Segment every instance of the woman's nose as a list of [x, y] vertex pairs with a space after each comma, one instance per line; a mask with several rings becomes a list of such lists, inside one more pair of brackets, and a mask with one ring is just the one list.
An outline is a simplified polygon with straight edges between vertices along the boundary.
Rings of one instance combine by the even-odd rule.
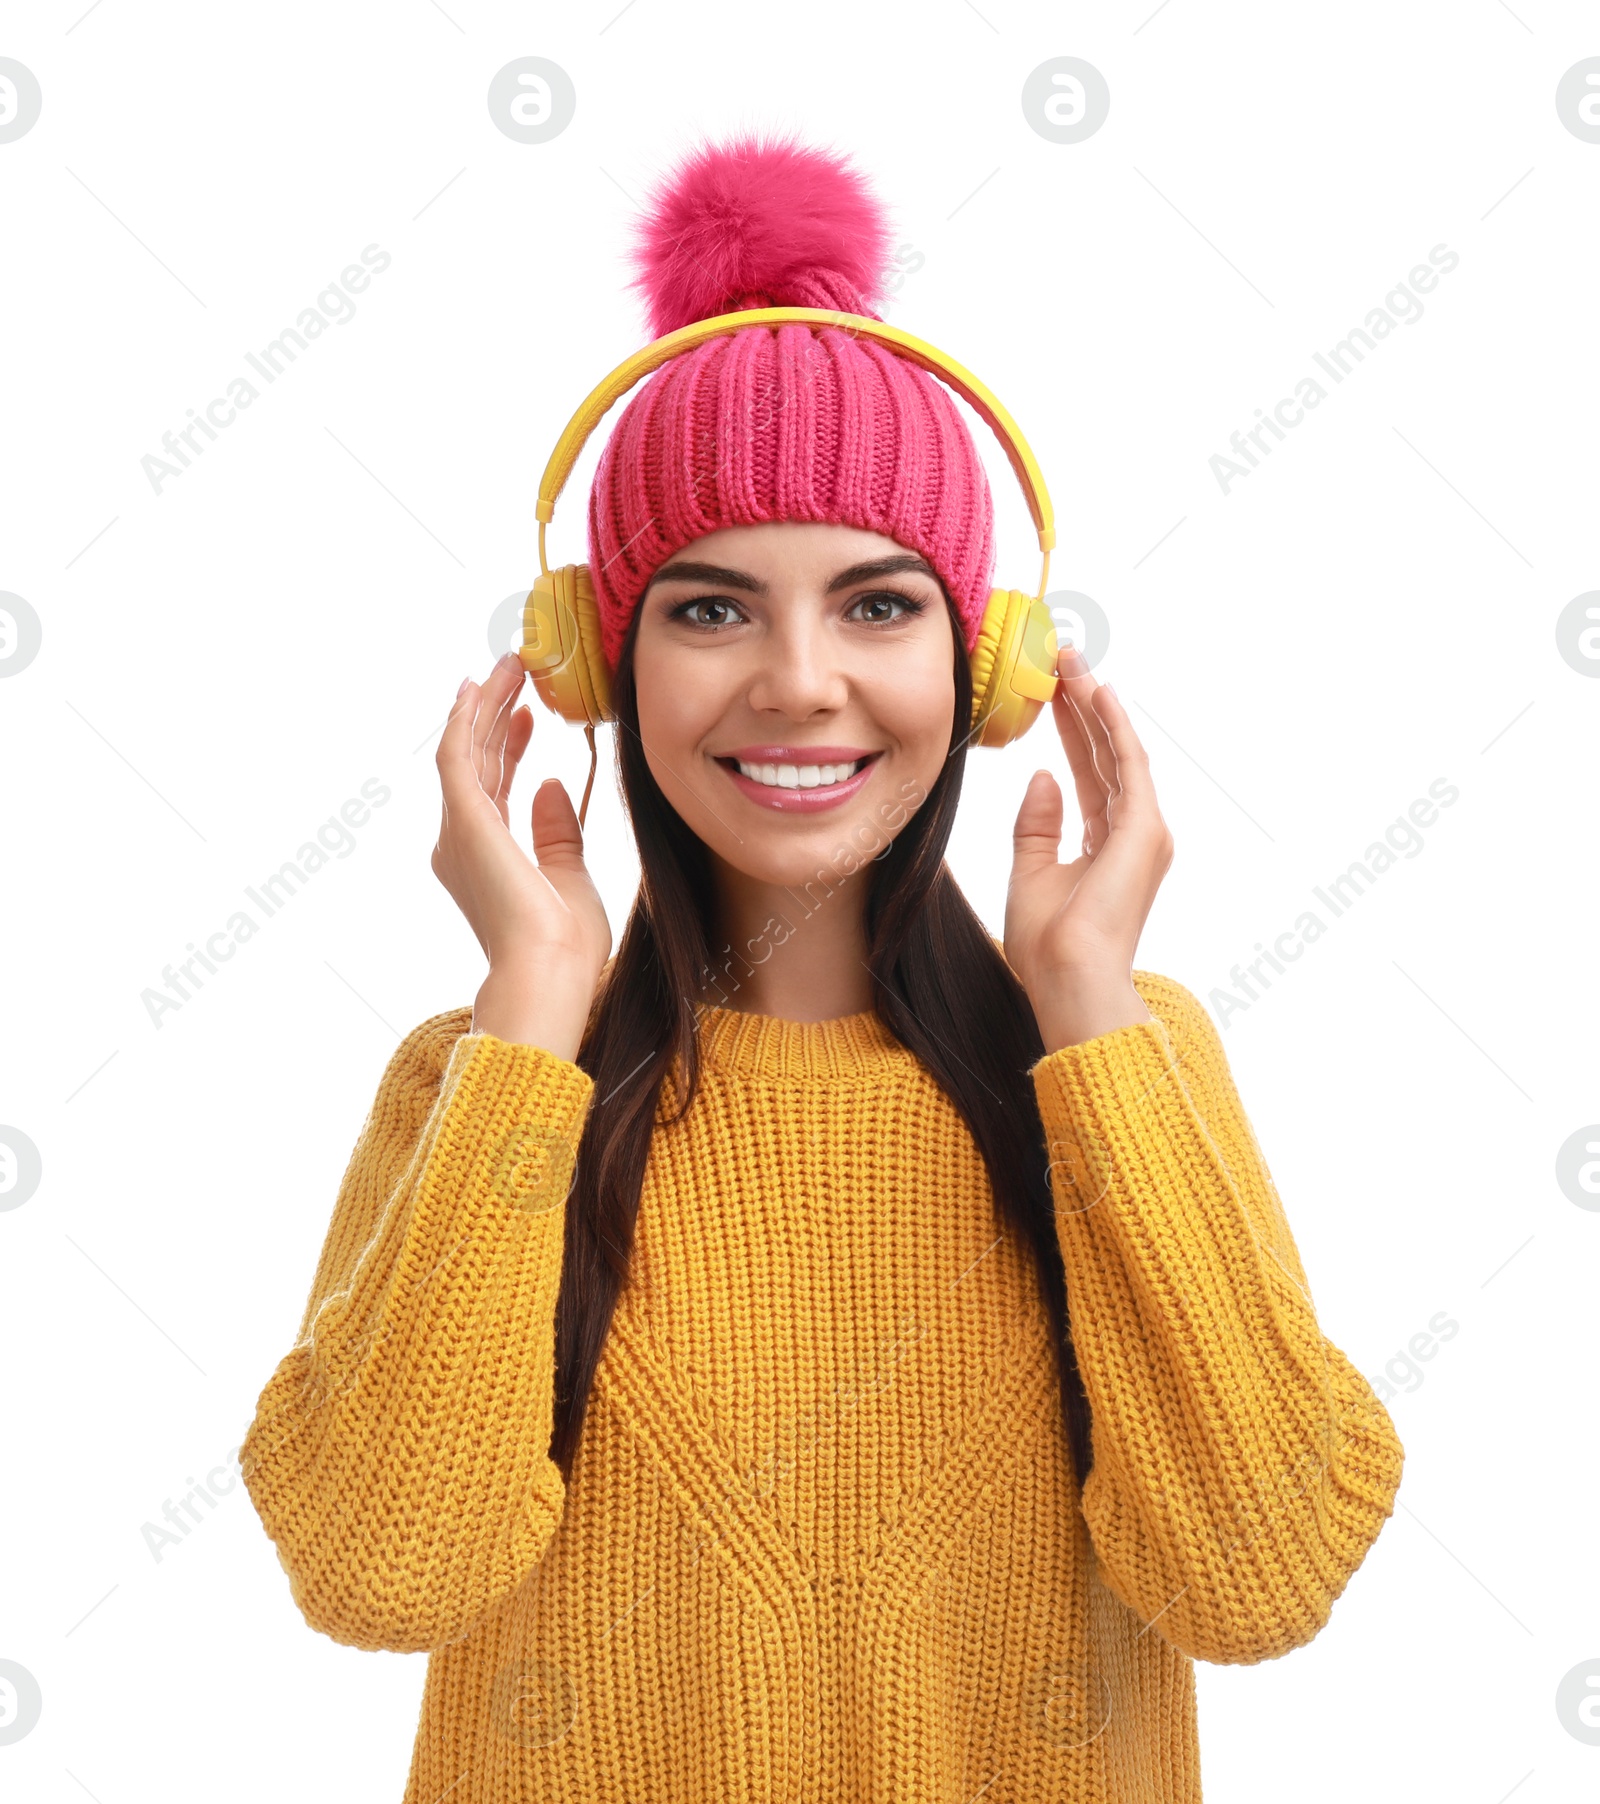
[[849, 694], [848, 677], [832, 635], [819, 623], [789, 623], [753, 649], [758, 662], [749, 690], [749, 701], [754, 708], [777, 709], [798, 720], [821, 709], [842, 708]]

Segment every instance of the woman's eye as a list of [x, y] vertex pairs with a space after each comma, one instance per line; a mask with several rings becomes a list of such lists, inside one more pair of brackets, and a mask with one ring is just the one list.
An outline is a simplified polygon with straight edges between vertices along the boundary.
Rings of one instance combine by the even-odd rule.
[[850, 611], [860, 610], [860, 618], [870, 625], [888, 624], [907, 615], [923, 613], [925, 604], [921, 600], [894, 592], [877, 592], [858, 598]]
[[[895, 592], [874, 592], [856, 598], [847, 609], [847, 617], [854, 617], [873, 627], [893, 625], [903, 618], [924, 613], [926, 604], [920, 599]], [[708, 632], [738, 623], [745, 618], [738, 606], [727, 598], [704, 596], [684, 600], [669, 609], [670, 617]]]
[[671, 610], [672, 617], [684, 619], [690, 624], [708, 628], [714, 628], [730, 624], [740, 616], [731, 602], [716, 597], [700, 597], [681, 603]]

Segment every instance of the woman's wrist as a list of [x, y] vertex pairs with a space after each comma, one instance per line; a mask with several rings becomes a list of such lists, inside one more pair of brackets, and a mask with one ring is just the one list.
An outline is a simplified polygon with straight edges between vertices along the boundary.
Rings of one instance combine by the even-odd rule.
[[537, 1046], [567, 1060], [575, 1060], [587, 1024], [595, 987], [564, 976], [553, 976], [548, 967], [539, 970], [514, 964], [492, 966], [475, 998], [471, 1031], [488, 1033], [507, 1042]]
[[1140, 1024], [1154, 1019], [1128, 974], [1058, 973], [1027, 986], [1047, 1054], [1082, 1043], [1125, 1026]]

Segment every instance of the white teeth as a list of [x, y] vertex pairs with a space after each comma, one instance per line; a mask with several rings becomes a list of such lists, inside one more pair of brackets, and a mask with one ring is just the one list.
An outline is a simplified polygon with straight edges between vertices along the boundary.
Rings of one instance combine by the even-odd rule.
[[767, 786], [790, 788], [810, 788], [826, 786], [845, 781], [859, 770], [864, 760], [817, 765], [757, 764], [736, 760], [738, 768], [745, 776]]

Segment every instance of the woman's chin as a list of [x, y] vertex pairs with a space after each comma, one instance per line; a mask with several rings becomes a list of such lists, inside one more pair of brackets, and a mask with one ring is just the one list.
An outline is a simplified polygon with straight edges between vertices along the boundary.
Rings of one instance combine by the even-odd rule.
[[[809, 884], [825, 894], [825, 886], [850, 877], [888, 849], [898, 829], [887, 827], [875, 807], [847, 807], [836, 813], [810, 815], [761, 812], [760, 818], [749, 820], [754, 808], [736, 821], [731, 818], [707, 840], [722, 861], [752, 881], [804, 891]], [[728, 824], [738, 829], [738, 841], [725, 829]]]

